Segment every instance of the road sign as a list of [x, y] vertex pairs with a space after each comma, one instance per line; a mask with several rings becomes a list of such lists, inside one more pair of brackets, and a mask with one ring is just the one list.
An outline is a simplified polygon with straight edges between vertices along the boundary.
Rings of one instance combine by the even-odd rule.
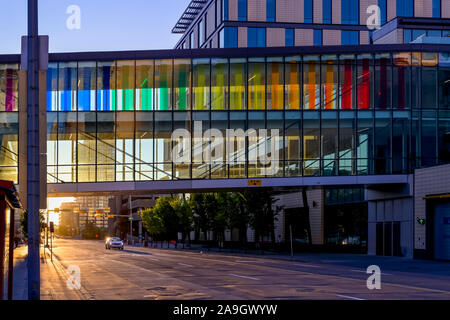
[[262, 180], [248, 180], [248, 185], [249, 187], [258, 186], [262, 186]]

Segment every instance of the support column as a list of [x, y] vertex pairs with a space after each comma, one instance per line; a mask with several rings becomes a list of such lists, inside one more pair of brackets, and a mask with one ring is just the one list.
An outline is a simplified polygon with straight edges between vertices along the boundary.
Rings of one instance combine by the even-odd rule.
[[310, 189], [307, 190], [307, 196], [309, 208], [309, 216], [311, 231], [311, 239], [313, 245], [324, 245], [324, 205], [325, 207], [324, 198], [324, 191], [322, 187]]

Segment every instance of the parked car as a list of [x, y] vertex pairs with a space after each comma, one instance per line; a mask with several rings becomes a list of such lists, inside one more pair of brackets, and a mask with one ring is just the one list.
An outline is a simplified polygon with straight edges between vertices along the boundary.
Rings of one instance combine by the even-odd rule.
[[120, 249], [118, 250], [123, 250], [124, 248], [124, 243], [120, 238], [116, 237], [106, 238], [105, 247], [108, 251], [109, 250], [113, 248]]

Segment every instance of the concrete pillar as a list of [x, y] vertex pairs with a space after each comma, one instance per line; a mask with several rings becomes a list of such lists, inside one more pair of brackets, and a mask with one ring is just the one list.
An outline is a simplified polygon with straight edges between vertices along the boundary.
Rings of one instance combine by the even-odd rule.
[[324, 191], [322, 187], [316, 188], [307, 190], [307, 199], [309, 207], [309, 214], [311, 229], [311, 239], [313, 245], [324, 245], [324, 209], [325, 205], [324, 200]]

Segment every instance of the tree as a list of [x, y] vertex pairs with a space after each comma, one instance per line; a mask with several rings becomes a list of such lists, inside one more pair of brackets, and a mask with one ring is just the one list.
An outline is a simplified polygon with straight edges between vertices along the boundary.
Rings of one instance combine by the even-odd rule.
[[278, 201], [274, 199], [272, 191], [266, 189], [255, 191], [256, 190], [246, 191], [244, 194], [248, 211], [250, 216], [249, 223], [251, 227], [255, 230], [255, 240], [258, 242], [263, 240], [265, 236], [270, 236], [272, 243], [275, 244], [274, 224], [277, 219], [277, 216], [282, 208], [274, 205]]
[[165, 229], [162, 217], [158, 215], [158, 211], [154, 208], [150, 208], [142, 211], [142, 219], [144, 226], [149, 234], [154, 238], [157, 239], [162, 236], [165, 232]]
[[94, 222], [90, 221], [87, 221], [85, 227], [81, 233], [83, 237], [83, 239], [92, 240], [96, 240], [103, 239], [105, 235], [105, 231], [97, 227]]
[[191, 239], [190, 238], [190, 233], [193, 229], [193, 215], [191, 205], [189, 201], [185, 199], [173, 198], [172, 202], [172, 206], [176, 213], [178, 217], [178, 231], [182, 233], [183, 245], [187, 235], [187, 237], [190, 244]]
[[200, 193], [192, 195], [190, 203], [192, 209], [193, 215], [194, 224], [196, 233], [196, 239], [199, 239], [199, 235], [202, 231], [205, 235], [205, 239], [207, 240], [207, 233], [210, 228], [210, 222], [208, 218], [207, 209], [205, 205], [205, 195]]
[[237, 192], [229, 194], [229, 204], [230, 208], [229, 213], [229, 227], [231, 230], [238, 229], [239, 233], [239, 242], [241, 242], [241, 245], [245, 245], [247, 242], [247, 232], [249, 221], [249, 212], [246, 205], [246, 200], [242, 193]]
[[[22, 211], [21, 216], [21, 220], [20, 218], [22, 232], [25, 238], [26, 237], [27, 239], [28, 235], [28, 211], [26, 210], [24, 211]], [[45, 218], [43, 212], [40, 211], [40, 232], [42, 232], [44, 231], [46, 227]]]

